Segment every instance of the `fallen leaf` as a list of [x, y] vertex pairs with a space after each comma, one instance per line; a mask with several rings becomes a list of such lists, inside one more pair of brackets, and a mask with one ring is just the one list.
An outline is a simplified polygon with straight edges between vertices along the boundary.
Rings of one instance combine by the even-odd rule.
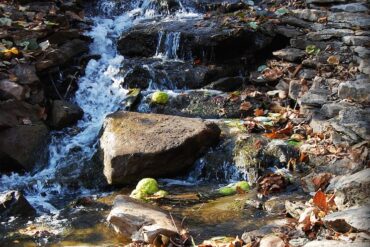
[[327, 60], [328, 63], [332, 65], [338, 65], [340, 62], [340, 60], [338, 56], [330, 56]]
[[257, 116], [261, 116], [265, 115], [264, 111], [265, 110], [258, 108], [254, 110], [254, 115]]
[[246, 102], [241, 103], [240, 108], [241, 111], [248, 111], [252, 106], [253, 105], [249, 102], [245, 101]]
[[263, 77], [268, 80], [270, 81], [274, 81], [281, 77], [283, 74], [282, 70], [278, 69], [279, 68], [275, 68], [271, 69], [267, 69], [263, 71]]
[[313, 204], [323, 211], [326, 212], [328, 212], [329, 206], [328, 208], [327, 199], [325, 193], [322, 192], [321, 189], [317, 191], [313, 198]]

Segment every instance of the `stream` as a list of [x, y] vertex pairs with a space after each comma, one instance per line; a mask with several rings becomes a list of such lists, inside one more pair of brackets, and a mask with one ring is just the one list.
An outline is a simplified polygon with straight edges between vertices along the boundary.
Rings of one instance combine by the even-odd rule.
[[[77, 90], [73, 99], [84, 111], [84, 116], [75, 127], [53, 132], [48, 148], [46, 165], [40, 164], [35, 172], [24, 174], [2, 175], [0, 182], [0, 192], [14, 189], [23, 190], [27, 199], [38, 211], [38, 217], [32, 222], [23, 222], [13, 218], [8, 222], [2, 222], [3, 227], [32, 233], [42, 225], [45, 231], [45, 235], [39, 233], [38, 240], [17, 239], [26, 246], [44, 246], [66, 246], [77, 245], [120, 246], [129, 241], [116, 236], [106, 225], [105, 220], [108, 210], [103, 207], [94, 207], [89, 211], [82, 213], [76, 208], [70, 211], [64, 208], [77, 198], [88, 196], [109, 204], [116, 193], [86, 187], [80, 180], [81, 168], [91, 163], [97, 150], [99, 132], [106, 115], [122, 108], [123, 103], [129, 91], [121, 86], [129, 72], [122, 74], [120, 70], [121, 66], [130, 60], [117, 53], [117, 39], [128, 30], [139, 23], [182, 21], [201, 19], [202, 16], [184, 2], [180, 4], [181, 8], [175, 12], [160, 10], [153, 0], [128, 1], [130, 3], [120, 4], [114, 0], [99, 0], [97, 6], [96, 15], [90, 16], [93, 26], [86, 34], [93, 40], [90, 46], [90, 54], [102, 56], [97, 60], [92, 59], [87, 65], [84, 76], [80, 78]], [[261, 220], [265, 215], [255, 212], [243, 210], [242, 202], [247, 199], [248, 195], [239, 195], [228, 199], [223, 198], [205, 202], [179, 203], [167, 202], [160, 206], [172, 208], [175, 215], [183, 218], [190, 228], [196, 232], [195, 239], [200, 241], [213, 236], [242, 234], [246, 229], [255, 229], [268, 219]], [[236, 181], [244, 176], [236, 170], [229, 167], [226, 161], [217, 173], [222, 173], [223, 177], [213, 178], [211, 182], [201, 173], [206, 161], [201, 158], [187, 176], [177, 179], [166, 179], [160, 180], [162, 187], [174, 193], [207, 193], [229, 182]], [[185, 63], [185, 58], [178, 55], [181, 32], [158, 32], [158, 42], [154, 58], [159, 61]], [[168, 80], [164, 79], [160, 81], [151, 81], [147, 90], [143, 92], [144, 98], [138, 109], [142, 112], [150, 111], [145, 102], [145, 97], [149, 97], [154, 90], [160, 89], [174, 95], [184, 92], [184, 88], [179, 89]], [[151, 65], [144, 64], [143, 68], [151, 72]], [[125, 188], [120, 193], [130, 193], [131, 188]], [[11, 246], [15, 242], [10, 242], [0, 246]]]

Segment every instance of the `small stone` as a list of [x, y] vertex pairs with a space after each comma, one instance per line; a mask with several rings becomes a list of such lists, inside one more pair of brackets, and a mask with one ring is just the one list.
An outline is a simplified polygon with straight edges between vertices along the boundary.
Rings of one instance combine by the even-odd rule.
[[39, 82], [39, 78], [36, 73], [36, 70], [35, 65], [27, 64], [19, 64], [15, 66], [14, 70], [14, 74], [17, 76], [18, 80], [19, 83], [25, 85], [33, 84]]
[[302, 88], [303, 88], [302, 84], [300, 80], [291, 80], [289, 86], [289, 97], [295, 100], [296, 100], [301, 96], [302, 92]]
[[279, 58], [287, 61], [294, 62], [302, 60], [306, 55], [306, 53], [302, 50], [294, 48], [287, 48], [273, 52], [273, 55]]
[[330, 240], [316, 240], [307, 243], [302, 247], [369, 247], [368, 242], [350, 242], [346, 241]]
[[263, 237], [261, 241], [260, 242], [259, 246], [262, 247], [284, 247], [286, 246], [285, 243], [280, 237], [272, 235], [268, 235], [268, 236]]

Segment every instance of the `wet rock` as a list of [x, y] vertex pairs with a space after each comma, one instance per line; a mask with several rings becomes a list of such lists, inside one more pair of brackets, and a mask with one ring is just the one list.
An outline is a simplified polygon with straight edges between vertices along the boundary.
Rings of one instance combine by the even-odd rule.
[[327, 191], [335, 191], [335, 201], [337, 206], [340, 210], [346, 208], [360, 205], [369, 204], [370, 202], [369, 196], [370, 194], [370, 167], [361, 171], [348, 176], [344, 176], [332, 182], [327, 189]]
[[26, 88], [16, 83], [6, 79], [0, 81], [0, 99], [11, 99], [13, 98], [19, 100], [24, 100], [28, 95], [29, 97], [29, 90]]
[[200, 154], [205, 152], [208, 148], [218, 142], [220, 131], [218, 127], [214, 124], [204, 122], [200, 120], [164, 115], [127, 112], [119, 112], [108, 115], [105, 121], [101, 138], [100, 143], [101, 158], [104, 163], [104, 173], [109, 184], [126, 184], [134, 182], [145, 177], [152, 177], [171, 176], [178, 175], [188, 169], [193, 164]]
[[75, 124], [78, 120], [82, 118], [83, 114], [83, 110], [78, 106], [72, 103], [66, 101], [60, 100], [55, 100], [52, 104], [50, 119], [50, 124], [53, 128], [60, 129], [71, 126], [71, 125]]
[[286, 48], [281, 50], [273, 52], [273, 55], [279, 58], [287, 61], [294, 62], [302, 60], [306, 55], [306, 53], [302, 50], [294, 48]]
[[213, 61], [220, 63], [225, 63], [225, 60], [239, 58], [243, 56], [254, 54], [271, 43], [272, 38], [265, 35], [259, 32], [254, 32], [248, 28], [238, 29], [223, 28], [219, 18], [211, 18], [202, 20], [195, 19], [187, 20], [186, 22], [180, 21], [143, 23], [138, 25], [120, 38], [118, 42], [118, 49], [122, 55], [132, 57], [151, 57], [155, 55], [157, 51], [162, 52], [166, 49], [166, 42], [175, 45], [174, 36], [179, 37], [176, 55], [178, 58], [188, 60], [194, 58], [199, 58], [202, 62]]
[[41, 157], [42, 151], [47, 141], [49, 132], [48, 128], [42, 123], [37, 123], [30, 125], [21, 125], [10, 128], [5, 129], [0, 131], [0, 163], [1, 165], [0, 170], [11, 171], [17, 171], [22, 170], [31, 171], [35, 165], [37, 160]]
[[362, 46], [369, 47], [370, 45], [370, 37], [366, 36], [344, 36], [342, 39], [345, 44], [355, 46]]
[[232, 77], [222, 78], [218, 80], [211, 83], [204, 88], [208, 89], [219, 90], [225, 92], [230, 92], [235, 91], [241, 87], [242, 86], [245, 79], [245, 78], [239, 76], [237, 77]]
[[329, 183], [332, 176], [330, 173], [323, 173], [317, 174], [314, 172], [313, 172], [302, 178], [302, 187], [305, 192], [315, 192], [320, 189], [324, 190]]
[[274, 235], [269, 235], [262, 238], [259, 244], [260, 247], [285, 247], [286, 245], [284, 241], [279, 237]]
[[353, 242], [334, 240], [315, 240], [305, 244], [304, 247], [349, 247], [347, 246], [354, 247], [366, 247], [368, 246], [368, 242]]
[[361, 79], [363, 80], [350, 81], [344, 82], [339, 85], [338, 94], [339, 97], [343, 99], [350, 99], [359, 102], [370, 102], [370, 84], [369, 80], [365, 79]]
[[88, 51], [88, 43], [85, 41], [77, 39], [74, 39], [64, 44], [57, 49], [52, 50], [47, 53], [44, 58], [36, 63], [36, 67], [37, 71], [42, 71], [55, 66], [60, 66], [64, 65], [68, 62], [73, 58], [80, 54], [84, 53]]
[[299, 78], [303, 79], [308, 80], [314, 79], [317, 74], [318, 74], [316, 70], [312, 69], [302, 69], [298, 74]]
[[36, 73], [36, 70], [35, 65], [27, 64], [19, 64], [14, 67], [14, 73], [18, 79], [18, 83], [24, 85], [28, 85], [32, 84], [40, 82], [39, 81], [39, 79]]
[[30, 217], [35, 216], [36, 212], [36, 211], [29, 203], [22, 193], [18, 191], [9, 191], [0, 194], [0, 218], [6, 219], [12, 216]]
[[241, 115], [240, 106], [240, 99], [235, 102], [230, 101], [228, 95], [218, 91], [211, 91], [196, 90], [192, 91], [188, 91], [171, 96], [170, 101], [165, 105], [150, 104], [149, 100], [147, 97], [139, 108], [140, 111], [149, 112], [188, 117], [197, 117], [213, 119], [217, 119], [222, 117], [231, 118], [237, 118]]
[[304, 212], [307, 207], [302, 201], [294, 201], [286, 200], [285, 203], [285, 207], [286, 213], [293, 217], [293, 218], [298, 219], [299, 219], [301, 214]]
[[346, 233], [350, 231], [370, 232], [370, 209], [367, 205], [366, 207], [362, 207], [349, 209], [343, 211], [332, 213], [323, 218], [323, 221], [326, 227], [327, 227], [341, 233]]
[[141, 242], [149, 244], [152, 244], [156, 237], [160, 235], [163, 235], [169, 238], [177, 235], [182, 228], [178, 222], [170, 217], [168, 213], [160, 209], [150, 205], [131, 198], [127, 196], [117, 196], [115, 199], [113, 208], [108, 216], [107, 221], [112, 225], [116, 232], [120, 233], [122, 236], [131, 238], [135, 242]]

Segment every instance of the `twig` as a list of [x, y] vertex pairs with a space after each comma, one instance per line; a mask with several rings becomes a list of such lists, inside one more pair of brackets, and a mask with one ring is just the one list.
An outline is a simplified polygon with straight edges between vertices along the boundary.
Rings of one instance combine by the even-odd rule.
[[55, 91], [60, 99], [63, 100], [65, 99], [61, 96], [61, 95], [55, 84], [55, 83], [50, 73], [48, 74], [49, 76], [49, 78], [51, 81]]

